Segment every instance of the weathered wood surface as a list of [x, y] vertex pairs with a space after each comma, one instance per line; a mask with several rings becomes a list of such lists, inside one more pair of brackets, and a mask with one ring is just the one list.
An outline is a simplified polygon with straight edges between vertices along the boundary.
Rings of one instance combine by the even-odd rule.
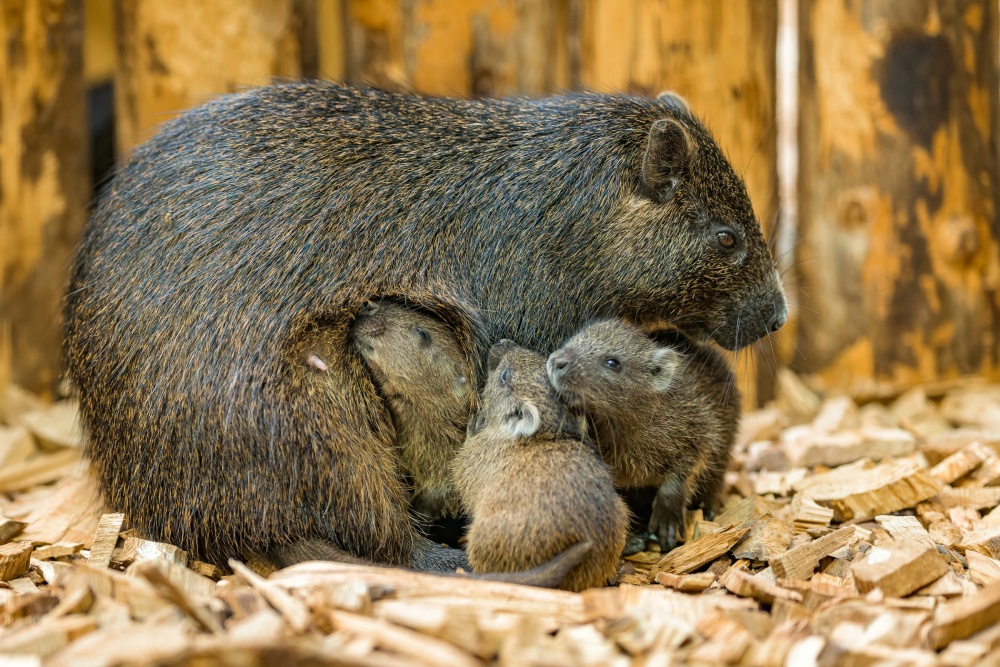
[[118, 145], [123, 152], [150, 137], [159, 125], [182, 111], [219, 95], [251, 86], [270, 83], [274, 77], [295, 79], [303, 74], [298, 23], [306, 17], [297, 14], [295, 0], [273, 0], [269, 2], [202, 2], [198, 0], [182, 0], [166, 3], [155, 0], [116, 2], [115, 25], [118, 43], [117, 72], [115, 77]]
[[4, 45], [0, 52], [0, 380], [10, 380], [50, 396], [60, 372], [60, 306], [71, 256], [83, 224], [89, 187], [85, 166], [86, 145], [82, 67], [82, 0], [53, 3], [40, 0], [11, 0], [0, 7], [0, 34]]
[[890, 394], [916, 382], [936, 381], [971, 374], [1000, 375], [1000, 171], [998, 167], [998, 54], [997, 3], [991, 0], [965, 2], [800, 0], [799, 220], [796, 276], [809, 305], [800, 315], [794, 370], [813, 375], [818, 386], [847, 388], [858, 395]]

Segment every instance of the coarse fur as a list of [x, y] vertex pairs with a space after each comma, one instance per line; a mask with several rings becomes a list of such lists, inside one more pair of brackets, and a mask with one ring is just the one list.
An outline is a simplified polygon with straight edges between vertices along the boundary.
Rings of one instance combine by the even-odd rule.
[[607, 461], [620, 488], [657, 486], [649, 528], [665, 546], [673, 547], [684, 526], [684, 510], [691, 504], [704, 508], [708, 516], [714, 514], [738, 425], [740, 399], [732, 373], [722, 356], [710, 347], [691, 340], [678, 331], [663, 331], [652, 337], [638, 327], [616, 318], [587, 325], [547, 359], [548, 376], [560, 399], [577, 414], [588, 414], [602, 457]]
[[[481, 364], [491, 341], [513, 337], [534, 348], [550, 350], [594, 316], [662, 317], [735, 349], [782, 325], [786, 310], [778, 276], [742, 183], [706, 129], [676, 99], [577, 94], [544, 98], [482, 101], [434, 99], [312, 82], [265, 87], [219, 98], [169, 121], [152, 140], [136, 148], [106, 189], [84, 232], [65, 303], [67, 365], [78, 393], [91, 467], [110, 508], [126, 513], [131, 525], [148, 538], [173, 542], [198, 557], [224, 563], [227, 557], [303, 538], [326, 540], [357, 556], [391, 564], [409, 564], [414, 534], [394, 453], [394, 427], [368, 371], [349, 345], [349, 324], [367, 301], [389, 295], [442, 314], [450, 308], [439, 284], [483, 315], [474, 360]], [[332, 350], [323, 375], [304, 372], [293, 353], [304, 330], [324, 327]]]
[[503, 341], [491, 350], [490, 372], [482, 393], [480, 411], [469, 427], [469, 437], [454, 462], [455, 481], [464, 507], [472, 520], [467, 536], [467, 555], [474, 572], [516, 572], [536, 567], [578, 543], [590, 542], [592, 550], [589, 556], [566, 576], [559, 587], [574, 591], [605, 585], [615, 575], [628, 528], [628, 510], [615, 491], [610, 472], [592, 442], [586, 438], [586, 419], [572, 416], [558, 400], [546, 376], [544, 355]]
[[458, 501], [451, 479], [450, 464], [464, 441], [475, 394], [471, 383], [474, 373], [468, 349], [463, 349], [453, 330], [434, 316], [388, 300], [367, 304], [355, 321], [351, 331], [352, 346], [363, 358], [388, 406], [395, 428], [401, 466], [412, 482], [411, 506], [421, 520], [430, 520], [457, 514]]

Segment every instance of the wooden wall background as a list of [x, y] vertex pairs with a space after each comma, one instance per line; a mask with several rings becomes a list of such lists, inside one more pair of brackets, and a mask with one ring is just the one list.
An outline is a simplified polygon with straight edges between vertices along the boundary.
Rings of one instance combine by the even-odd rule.
[[976, 374], [1000, 377], [1000, 224], [997, 217], [998, 61], [997, 0], [268, 0], [6, 0], [0, 15], [0, 33], [10, 47], [0, 54], [0, 387], [9, 379], [37, 391], [51, 392], [59, 376], [58, 313], [62, 282], [93, 186], [86, 170], [84, 85], [114, 84], [117, 148], [123, 155], [173, 115], [216, 95], [280, 78], [318, 77], [442, 95], [492, 96], [588, 89], [653, 94], [669, 88], [682, 93], [706, 120], [738, 169], [744, 171], [759, 218], [771, 234], [779, 211], [775, 50], [781, 3], [799, 15], [800, 86], [798, 219], [791, 235], [799, 241], [784, 259], [795, 311], [789, 326], [761, 349], [738, 358], [742, 387], [751, 404], [772, 394], [776, 364], [787, 364], [820, 388], [849, 390], [862, 395], [891, 393], [911, 384]]

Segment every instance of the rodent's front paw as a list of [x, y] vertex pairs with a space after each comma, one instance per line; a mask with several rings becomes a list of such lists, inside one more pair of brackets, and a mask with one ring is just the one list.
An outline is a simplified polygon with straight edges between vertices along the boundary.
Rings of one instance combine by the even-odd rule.
[[652, 511], [649, 526], [649, 531], [656, 535], [662, 549], [671, 550], [677, 546], [683, 534], [684, 528], [684, 517], [685, 497], [683, 486], [676, 480], [668, 479], [658, 489], [652, 505]]

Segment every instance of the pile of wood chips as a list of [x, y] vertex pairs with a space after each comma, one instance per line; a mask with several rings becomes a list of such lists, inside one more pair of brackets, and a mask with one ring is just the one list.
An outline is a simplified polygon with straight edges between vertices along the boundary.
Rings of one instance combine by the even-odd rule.
[[356, 565], [308, 563], [275, 572], [259, 557], [231, 562], [232, 575], [192, 559], [176, 546], [143, 540], [129, 530], [122, 515], [104, 514], [80, 456], [80, 435], [72, 402], [48, 405], [15, 388], [7, 389], [0, 429], [0, 665], [401, 665], [470, 666], [492, 663], [523, 666], [718, 664], [763, 665], [1000, 665], [1000, 386], [970, 381], [932, 390], [914, 389], [889, 404], [858, 405], [846, 396], [821, 400], [790, 373], [779, 376], [780, 398], [773, 406], [744, 417], [723, 511], [712, 522], [691, 511], [684, 545], [667, 554], [645, 551], [624, 560], [618, 586], [578, 594]]

